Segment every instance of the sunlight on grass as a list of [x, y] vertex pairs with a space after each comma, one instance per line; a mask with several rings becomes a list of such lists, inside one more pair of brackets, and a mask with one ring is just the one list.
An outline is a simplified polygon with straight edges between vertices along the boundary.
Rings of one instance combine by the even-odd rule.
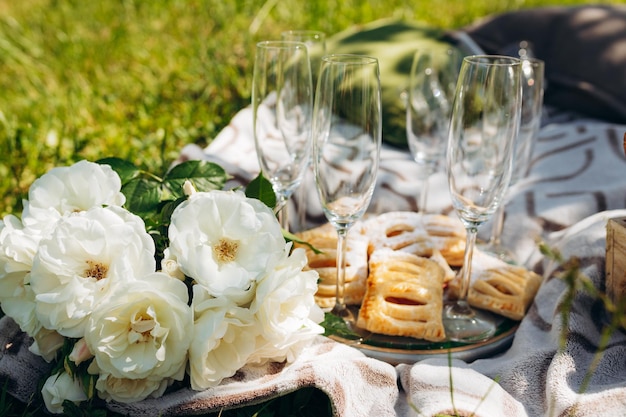
[[278, 37], [281, 31], [294, 28], [314, 28], [333, 34], [353, 25], [384, 18], [411, 19], [446, 28], [460, 27], [490, 13], [540, 5], [542, 1], [503, 0], [466, 2], [458, 0], [411, 2], [407, 0], [322, 2], [297, 1], [293, 2], [239, 0], [230, 2], [173, 0], [154, 2], [119, 0], [103, 2], [24, 0], [20, 2], [1, 0], [0, 7], [0, 133], [5, 138], [0, 143], [0, 214], [20, 211], [22, 198], [33, 180], [55, 165], [68, 164], [82, 158], [94, 159], [113, 155], [142, 164], [154, 172], [166, 167], [186, 143], [208, 144], [237, 111], [249, 104], [252, 57], [255, 41]]

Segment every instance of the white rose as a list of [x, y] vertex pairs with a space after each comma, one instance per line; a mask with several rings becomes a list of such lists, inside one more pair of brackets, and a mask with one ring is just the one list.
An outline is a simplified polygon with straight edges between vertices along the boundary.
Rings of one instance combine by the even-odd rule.
[[24, 288], [23, 281], [26, 274], [30, 271], [32, 264], [41, 236], [36, 231], [25, 229], [21, 221], [15, 215], [7, 215], [0, 222], [0, 297], [4, 298], [16, 296], [19, 297]]
[[28, 348], [32, 353], [42, 357], [42, 358], [48, 362], [52, 361], [56, 358], [56, 354], [63, 346], [65, 338], [55, 331], [40, 327], [39, 330], [32, 335], [34, 340], [32, 345]]
[[108, 300], [100, 305], [90, 318], [85, 333], [85, 339], [90, 350], [93, 354], [99, 368], [105, 373], [121, 379], [170, 378], [179, 380], [183, 379], [187, 358], [187, 351], [193, 335], [193, 318], [192, 311], [188, 304], [188, 289], [184, 283], [163, 273], [155, 272], [137, 281], [126, 283], [118, 287]]
[[88, 399], [78, 380], [74, 380], [71, 376], [64, 372], [50, 376], [46, 381], [41, 391], [45, 405], [48, 411], [54, 414], [63, 414], [63, 403], [66, 399], [77, 404]]
[[33, 259], [37, 250], [40, 239], [40, 235], [24, 228], [20, 220], [16, 217], [12, 215], [7, 215], [0, 222], [0, 302], [7, 299], [14, 298], [20, 299], [24, 296], [26, 275], [31, 271]]
[[241, 305], [251, 302], [253, 294], [254, 281], [264, 275], [267, 268], [271, 268], [283, 254], [285, 243], [282, 231], [273, 212], [259, 200], [248, 198], [241, 192], [227, 191], [196, 192], [174, 210], [169, 228], [170, 252], [178, 261], [182, 271], [208, 290], [212, 296], [227, 296]]
[[26, 332], [30, 336], [34, 336], [42, 326], [36, 314], [35, 307], [36, 309], [35, 295], [32, 289], [28, 284], [29, 273], [24, 276], [24, 283], [15, 284], [21, 289], [16, 296], [8, 297], [0, 297], [0, 302], [3, 312], [17, 323], [22, 331]]
[[35, 315], [35, 295], [30, 285], [30, 272], [35, 254], [42, 236], [36, 231], [24, 228], [20, 220], [12, 215], [6, 215], [0, 223], [0, 303], [5, 314], [13, 318], [23, 331], [32, 336], [40, 330], [41, 324]]
[[202, 286], [197, 285], [193, 286], [193, 297], [192, 306], [195, 314], [194, 337], [189, 349], [189, 369], [191, 388], [195, 390], [201, 390], [219, 385], [222, 380], [233, 375], [247, 363], [255, 348], [255, 340], [258, 334], [253, 317], [249, 309], [240, 307], [224, 297], [216, 298], [211, 297]]
[[56, 330], [61, 334], [68, 337], [79, 338], [83, 336], [85, 324], [90, 314], [108, 294], [111, 286], [116, 282], [126, 282], [155, 271], [154, 242], [145, 229], [143, 221], [137, 216], [122, 208], [113, 206], [104, 208], [98, 207], [68, 216], [59, 221], [49, 237], [42, 239], [33, 263], [30, 279], [31, 286], [36, 296], [36, 308], [37, 316], [44, 327]]
[[161, 262], [161, 271], [167, 274], [172, 277], [183, 281], [186, 279], [185, 275], [182, 270], [181, 270], [177, 260], [173, 258], [168, 248], [164, 249], [164, 257]]
[[192, 181], [186, 180], [183, 185], [183, 191], [186, 196], [191, 196], [191, 195], [196, 193], [197, 191], [191, 182]]
[[117, 378], [105, 373], [100, 373], [96, 382], [95, 387], [98, 391], [99, 397], [107, 401], [113, 400], [123, 403], [131, 403], [142, 400], [149, 397], [156, 398], [161, 397], [167, 388], [174, 381], [170, 379], [164, 379], [159, 377], [138, 379]]
[[85, 339], [81, 337], [74, 345], [72, 351], [69, 356], [68, 359], [72, 361], [76, 366], [83, 362], [89, 359], [93, 358], [93, 355], [89, 349]]
[[55, 167], [34, 181], [29, 190], [28, 201], [25, 201], [23, 213], [23, 221], [25, 225], [42, 230], [46, 230], [60, 218], [73, 212], [84, 211], [97, 206], [120, 206], [124, 204], [125, 198], [121, 191], [121, 180], [118, 174], [109, 166], [83, 160], [68, 167]]
[[255, 299], [250, 306], [261, 329], [261, 336], [257, 340], [257, 346], [252, 361], [259, 362], [266, 360], [282, 361], [286, 359], [290, 361], [294, 360], [300, 348], [318, 334], [322, 334], [324, 330], [319, 324], [325, 315], [315, 302], [314, 295], [317, 289], [318, 273], [312, 270], [302, 271], [307, 262], [305, 251], [301, 249], [295, 249], [289, 257], [285, 257], [277, 267], [258, 282]]

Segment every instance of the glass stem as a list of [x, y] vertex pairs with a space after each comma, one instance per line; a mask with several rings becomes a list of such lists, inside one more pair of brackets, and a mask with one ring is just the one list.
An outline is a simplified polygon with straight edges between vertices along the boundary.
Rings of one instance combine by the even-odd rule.
[[280, 225], [282, 229], [288, 232], [289, 230], [288, 204], [288, 199], [281, 196], [278, 200], [274, 210], [277, 216]]
[[427, 175], [423, 180], [421, 193], [419, 197], [419, 200], [418, 211], [424, 214], [427, 213], [426, 207], [429, 188], [429, 179], [430, 175]]
[[305, 187], [303, 182], [297, 190], [297, 205], [298, 209], [297, 215], [298, 219], [297, 228], [301, 231], [306, 229], [306, 218], [307, 214], [306, 209], [306, 203], [307, 191]]
[[464, 261], [462, 271], [461, 283], [458, 300], [463, 303], [466, 303], [470, 284], [472, 267], [473, 251], [475, 246], [477, 234], [477, 226], [469, 226], [467, 229], [466, 246], [464, 256]]
[[502, 204], [500, 204], [497, 209], [494, 216], [493, 226], [491, 232], [489, 243], [492, 247], [499, 247], [501, 243], [501, 236], [503, 228], [504, 222], [505, 206]]
[[345, 285], [346, 263], [346, 255], [347, 245], [346, 241], [348, 229], [342, 228], [338, 228], [337, 253], [337, 269], [336, 292], [336, 302], [334, 310], [337, 311], [342, 311], [346, 309], [345, 296]]

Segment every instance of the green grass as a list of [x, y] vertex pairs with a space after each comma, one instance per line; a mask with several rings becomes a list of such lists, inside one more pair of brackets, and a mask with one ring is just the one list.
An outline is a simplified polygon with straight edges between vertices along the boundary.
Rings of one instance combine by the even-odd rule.
[[[423, 22], [439, 28], [459, 28], [491, 13], [545, 5], [585, 4], [585, 1], [507, 0], [345, 0], [341, 1], [279, 0], [160, 0], [156, 1], [122, 0], [91, 1], [77, 0], [0, 0], [0, 215], [21, 212], [21, 202], [33, 180], [54, 166], [68, 164], [84, 158], [95, 159], [107, 156], [126, 158], [155, 172], [163, 171], [186, 143], [208, 144], [229, 121], [235, 113], [249, 103], [254, 45], [258, 40], [277, 38], [282, 30], [301, 28], [322, 30], [331, 35], [349, 27], [382, 18], [396, 18]], [[25, 416], [42, 414], [35, 406], [25, 407], [1, 392], [0, 416]], [[289, 400], [303, 404], [320, 399], [314, 396]], [[271, 407], [284, 407], [287, 402], [277, 401]]]
[[[437, 27], [450, 28], [460, 27], [490, 13], [547, 4], [546, 0], [427, 0], [421, 1], [399, 0], [370, 1], [246, 0], [169, 0], [151, 1], [123, 0], [93, 1], [71, 0], [0, 0], [0, 197], [0, 215], [21, 210], [21, 201], [33, 180], [54, 166], [68, 164], [84, 158], [93, 159], [113, 155], [139, 163], [156, 172], [175, 158], [184, 144], [192, 142], [203, 144], [210, 142], [238, 110], [249, 103], [254, 43], [262, 39], [278, 37], [281, 31], [296, 28], [312, 28], [334, 34], [352, 25], [390, 17], [421, 21]], [[559, 4], [579, 4], [585, 1], [567, 1]]]

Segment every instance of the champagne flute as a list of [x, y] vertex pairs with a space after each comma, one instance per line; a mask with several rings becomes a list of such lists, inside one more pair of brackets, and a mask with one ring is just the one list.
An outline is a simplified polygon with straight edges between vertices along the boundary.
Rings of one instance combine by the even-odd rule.
[[458, 299], [445, 302], [443, 320], [447, 338], [451, 340], [470, 343], [489, 339], [495, 332], [495, 322], [489, 314], [471, 308], [466, 300], [470, 283], [473, 253], [478, 227], [490, 218], [501, 203], [511, 177], [514, 144], [519, 130], [522, 94], [521, 85], [521, 60], [511, 57], [482, 55], [465, 57], [462, 64], [454, 99], [446, 154], [448, 181], [453, 206], [467, 230], [467, 237], [463, 267], [461, 271]]
[[357, 55], [330, 55], [322, 58], [321, 70], [315, 98], [313, 125], [313, 168], [318, 194], [325, 216], [337, 231], [337, 279], [336, 302], [332, 312], [350, 322], [355, 319], [345, 305], [346, 238], [349, 230], [363, 215], [369, 206], [376, 182], [382, 138], [381, 96], [378, 59], [372, 57]]
[[321, 62], [322, 56], [326, 55], [326, 35], [323, 31], [309, 30], [289, 30], [281, 33], [281, 40], [301, 42], [306, 44], [308, 48], [309, 57], [311, 65], [313, 84], [314, 88], [316, 86]]
[[[289, 30], [281, 33], [281, 40], [302, 42], [306, 44], [308, 48], [309, 58], [311, 63], [312, 79], [314, 92], [317, 82], [322, 56], [326, 55], [326, 35], [323, 31], [309, 30]], [[312, 182], [312, 174], [307, 170], [300, 186], [295, 192], [296, 213], [297, 217], [297, 228], [303, 231], [306, 227], [307, 206], [306, 201], [310, 191], [309, 186]]]
[[276, 210], [283, 230], [289, 230], [288, 208], [287, 202], [299, 185], [310, 162], [311, 142], [310, 132], [312, 117], [313, 94], [310, 64], [307, 45], [300, 42], [278, 41], [265, 41], [257, 44], [254, 67], [252, 95], [254, 135], [257, 154], [262, 174], [270, 181], [277, 196]]
[[[524, 177], [529, 166], [535, 138], [540, 127], [543, 99], [544, 62], [536, 58], [522, 58], [522, 108], [519, 134], [514, 146], [514, 160], [510, 186], [516, 184], [518, 180]], [[501, 237], [503, 229], [506, 201], [498, 206], [493, 219], [493, 224], [489, 241], [481, 249], [494, 255], [508, 262], [515, 262], [514, 255], [502, 244]]]
[[406, 127], [409, 149], [415, 161], [420, 167], [422, 186], [418, 200], [418, 210], [423, 213], [427, 213], [427, 201], [429, 178], [438, 168], [445, 152], [445, 147], [449, 124], [450, 113], [454, 90], [461, 60], [461, 56], [457, 49], [437, 47], [423, 47], [414, 53], [409, 79], [408, 99], [406, 111]]

